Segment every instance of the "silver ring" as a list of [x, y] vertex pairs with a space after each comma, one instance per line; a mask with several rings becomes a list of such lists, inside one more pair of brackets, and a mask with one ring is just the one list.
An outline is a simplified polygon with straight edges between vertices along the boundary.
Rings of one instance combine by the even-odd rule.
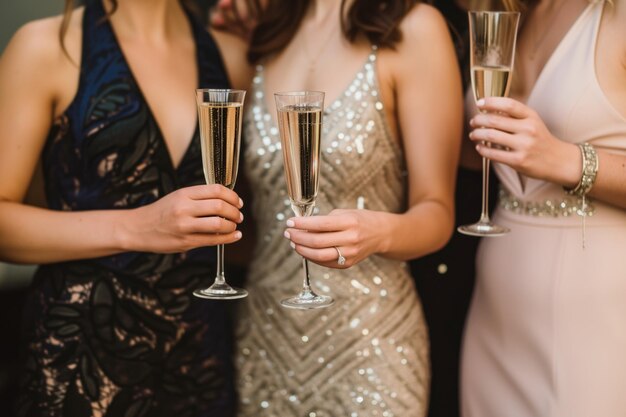
[[345, 265], [346, 259], [341, 253], [338, 247], [334, 246], [334, 247], [338, 254], [337, 263], [341, 266]]

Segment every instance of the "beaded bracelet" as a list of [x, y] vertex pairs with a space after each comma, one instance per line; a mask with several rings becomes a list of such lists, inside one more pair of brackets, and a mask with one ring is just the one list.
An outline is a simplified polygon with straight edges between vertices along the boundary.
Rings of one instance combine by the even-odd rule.
[[586, 196], [592, 188], [596, 179], [599, 166], [599, 160], [595, 148], [590, 144], [586, 142], [578, 145], [581, 151], [582, 159], [582, 173], [580, 181], [575, 187], [571, 189], [563, 187], [567, 194], [577, 196], [582, 199], [582, 208], [578, 214], [582, 217], [582, 246], [585, 250], [586, 232], [586, 224], [585, 220], [587, 215], [587, 200]]
[[569, 194], [581, 197], [585, 196], [592, 188], [595, 182], [599, 166], [599, 160], [595, 148], [590, 143], [583, 143], [578, 145], [581, 151], [582, 159], [582, 175], [580, 181], [575, 187], [571, 189], [564, 187], [565, 191]]

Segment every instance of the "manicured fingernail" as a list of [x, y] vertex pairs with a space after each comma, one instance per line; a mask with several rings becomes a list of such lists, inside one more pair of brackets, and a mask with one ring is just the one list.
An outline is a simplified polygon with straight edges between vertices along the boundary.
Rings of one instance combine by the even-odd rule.
[[242, 199], [240, 197], [239, 200], [239, 206], [240, 208], [243, 207], [244, 204]]
[[234, 235], [234, 236], [236, 239], [240, 239], [242, 236], [242, 235], [241, 231], [236, 231]]
[[477, 106], [484, 106], [485, 104], [485, 100], [483, 99], [479, 99], [477, 102]]
[[295, 227], [295, 222], [292, 220], [290, 219], [286, 221], [287, 228], [288, 227]]
[[285, 231], [283, 235], [284, 235], [285, 238], [290, 239], [290, 235], [288, 231]]
[[295, 243], [291, 242], [290, 245], [294, 250], [296, 247]]
[[243, 213], [240, 213], [240, 221], [243, 221], [244, 217]]

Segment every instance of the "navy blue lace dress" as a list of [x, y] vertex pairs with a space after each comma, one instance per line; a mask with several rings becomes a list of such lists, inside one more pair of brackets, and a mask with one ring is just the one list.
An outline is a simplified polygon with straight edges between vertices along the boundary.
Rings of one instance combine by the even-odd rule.
[[[224, 417], [231, 415], [234, 398], [230, 357], [230, 324], [224, 304], [194, 298], [191, 291], [209, 283], [214, 275], [211, 259], [215, 251], [210, 247], [179, 254], [127, 253], [101, 258], [45, 265], [38, 269], [26, 303], [22, 347], [24, 363], [16, 412], [19, 416], [185, 417], [207, 416]], [[179, 188], [204, 183], [198, 129], [178, 168], [174, 167], [162, 135], [134, 77], [98, 0], [86, 6], [83, 21], [83, 49], [80, 82], [76, 96], [64, 114], [55, 121], [42, 154], [47, 200], [50, 209], [68, 211], [132, 208], [148, 204]], [[200, 24], [193, 22], [200, 86], [224, 89], [229, 83], [216, 44]]]

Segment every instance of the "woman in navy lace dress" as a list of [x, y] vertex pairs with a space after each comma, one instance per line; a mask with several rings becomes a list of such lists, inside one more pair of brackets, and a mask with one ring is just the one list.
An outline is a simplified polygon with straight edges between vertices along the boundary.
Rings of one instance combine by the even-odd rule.
[[[0, 259], [11, 262], [40, 264], [25, 307], [22, 353], [24, 362], [16, 413], [22, 416], [229, 416], [232, 412], [233, 397], [229, 339], [230, 329], [224, 303], [195, 300], [190, 292], [212, 280], [211, 251], [203, 247], [240, 240], [241, 202], [237, 194], [220, 186], [204, 186], [193, 90], [199, 86], [221, 88], [246, 85], [245, 77], [227, 77], [227, 68], [237, 67], [236, 57], [219, 53], [216, 38], [224, 52], [239, 46], [234, 38], [209, 34], [177, 0], [96, 0], [74, 10], [68, 0], [66, 16], [31, 22], [17, 32], [0, 61]], [[32, 207], [22, 202], [38, 160], [42, 162], [47, 208]]]

